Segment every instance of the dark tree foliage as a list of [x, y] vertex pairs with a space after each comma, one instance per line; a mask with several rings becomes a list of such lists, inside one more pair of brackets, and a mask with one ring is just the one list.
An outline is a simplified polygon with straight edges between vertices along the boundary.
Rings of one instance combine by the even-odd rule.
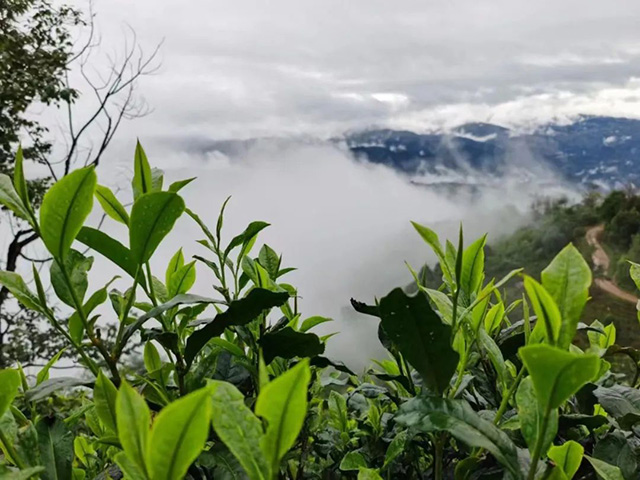
[[73, 101], [78, 93], [66, 85], [67, 68], [73, 54], [73, 44], [70, 28], [82, 22], [79, 11], [67, 6], [54, 6], [49, 0], [3, 0], [0, 4], [0, 169], [6, 173], [11, 172], [16, 145], [19, 139], [28, 138], [29, 147], [25, 149], [25, 157], [42, 162], [51, 149], [51, 143], [46, 137], [47, 130], [28, 111], [38, 101], [46, 105]]

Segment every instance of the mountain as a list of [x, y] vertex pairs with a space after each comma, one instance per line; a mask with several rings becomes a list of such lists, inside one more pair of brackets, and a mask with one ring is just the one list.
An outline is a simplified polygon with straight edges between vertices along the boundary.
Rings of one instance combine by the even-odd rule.
[[[474, 185], [497, 182], [504, 176], [523, 182], [534, 181], [539, 184], [562, 181], [587, 187], [598, 186], [606, 189], [640, 185], [640, 120], [608, 117], [580, 116], [574, 123], [540, 125], [535, 130], [525, 132], [487, 123], [468, 123], [444, 132], [420, 133], [405, 130], [373, 129], [347, 133], [330, 141], [341, 148], [349, 151], [360, 161], [386, 165], [409, 176], [414, 183], [436, 186]], [[260, 142], [269, 144], [272, 150], [295, 143], [318, 144], [323, 142], [316, 138], [293, 139], [271, 138], [261, 139], [212, 141], [206, 140], [195, 144], [195, 150], [206, 154], [219, 153], [231, 158], [242, 156], [257, 146]]]
[[384, 129], [363, 131], [346, 135], [342, 141], [357, 158], [373, 163], [384, 164], [411, 175], [426, 176], [432, 183], [444, 175], [453, 173], [464, 174], [485, 173], [493, 176], [514, 175], [524, 178], [534, 176], [542, 170], [572, 183], [603, 186], [608, 188], [640, 184], [640, 120], [620, 118], [583, 116], [573, 123], [564, 125], [553, 124], [543, 125], [532, 132], [524, 133], [485, 123], [472, 123], [459, 126], [447, 132], [422, 134], [406, 131]]

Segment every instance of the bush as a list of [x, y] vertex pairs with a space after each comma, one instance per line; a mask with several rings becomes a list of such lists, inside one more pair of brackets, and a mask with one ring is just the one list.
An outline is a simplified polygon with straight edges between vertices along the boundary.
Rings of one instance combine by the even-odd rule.
[[[510, 479], [637, 478], [638, 372], [626, 385], [611, 369], [611, 357], [625, 355], [638, 367], [640, 352], [617, 346], [615, 326], [596, 323], [588, 327], [580, 323], [592, 275], [580, 252], [567, 244], [542, 273], [539, 281], [517, 269], [498, 280], [485, 278], [485, 236], [466, 245], [461, 231], [458, 245], [442, 244], [434, 231], [417, 224], [413, 227], [438, 256], [441, 285], [433, 290], [415, 272], [415, 296], [398, 287], [374, 303], [352, 300], [353, 307], [377, 324], [380, 342], [390, 354], [360, 376], [323, 355], [327, 339], [310, 331], [330, 319], [314, 316], [303, 319], [296, 306], [297, 289], [281, 280], [292, 269], [282, 266], [282, 256], [266, 245], [251, 255], [265, 222], [254, 222], [225, 245], [222, 240], [224, 205], [213, 229], [186, 207], [179, 193], [191, 180], [174, 183], [163, 191], [161, 173], [151, 169], [140, 145], [135, 156], [132, 209], [127, 210], [106, 187], [98, 186], [93, 168], [80, 169], [56, 183], [46, 194], [38, 217], [32, 208], [21, 176], [0, 178], [0, 201], [29, 222], [53, 257], [49, 275], [57, 300], [48, 298], [37, 270], [33, 270], [35, 291], [18, 275], [0, 271], [0, 281], [24, 307], [47, 318], [86, 370], [87, 376], [48, 378], [57, 355], [31, 380], [19, 367], [0, 371], [1, 478], [83, 479], [94, 478], [166, 479], [242, 478], [257, 479], [506, 478]], [[177, 219], [185, 213], [201, 227], [206, 254], [187, 263], [180, 249], [168, 263], [163, 279], [154, 276], [148, 262]], [[87, 294], [92, 258], [73, 248], [78, 242], [110, 260], [127, 275], [130, 287], [122, 293], [109, 285]], [[128, 245], [84, 224], [96, 196], [106, 215], [129, 228]], [[197, 261], [208, 267], [215, 281], [213, 297], [191, 294]], [[143, 345], [144, 372], [136, 372], [123, 363], [123, 352], [140, 341]], [[109, 337], [98, 324], [95, 309], [110, 298], [115, 333]], [[527, 297], [510, 301], [500, 292], [514, 278], [523, 282]], [[571, 343], [579, 330], [586, 330], [589, 344], [583, 350]], [[58, 301], [74, 309], [69, 319], [59, 318]], [[640, 281], [640, 265], [631, 265], [632, 278]]]

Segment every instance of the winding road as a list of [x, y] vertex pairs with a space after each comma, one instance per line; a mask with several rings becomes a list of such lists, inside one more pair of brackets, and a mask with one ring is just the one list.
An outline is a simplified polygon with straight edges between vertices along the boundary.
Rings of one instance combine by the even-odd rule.
[[[604, 225], [598, 225], [588, 229], [585, 236], [587, 243], [594, 248], [592, 259], [594, 267], [594, 273], [600, 273], [606, 275], [609, 269], [610, 263], [610, 258], [599, 242], [599, 238], [604, 230]], [[630, 303], [637, 304], [639, 299], [634, 295], [621, 289], [609, 278], [596, 277], [593, 282], [601, 289], [610, 294]]]

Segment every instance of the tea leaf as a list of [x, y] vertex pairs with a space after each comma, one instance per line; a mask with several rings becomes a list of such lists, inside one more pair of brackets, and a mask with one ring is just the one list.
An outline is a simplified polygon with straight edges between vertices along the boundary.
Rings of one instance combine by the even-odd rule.
[[125, 453], [130, 461], [136, 465], [141, 471], [147, 474], [146, 459], [148, 444], [150, 417], [149, 409], [144, 399], [141, 395], [125, 382], [123, 383], [118, 391], [116, 402], [116, 413], [118, 437]]
[[600, 359], [594, 355], [570, 353], [558, 348], [543, 344], [521, 347], [519, 353], [522, 360], [532, 378], [538, 400], [543, 409], [555, 409], [559, 407], [589, 381], [593, 380], [599, 371]]
[[10, 177], [5, 174], [0, 174], [0, 204], [1, 204], [10, 210], [17, 216], [28, 221], [30, 216], [28, 211], [11, 181]]
[[483, 419], [463, 400], [450, 400], [437, 397], [428, 397], [416, 397], [403, 404], [399, 409], [394, 420], [400, 424], [427, 433], [438, 431], [447, 431], [458, 440], [472, 447], [482, 448], [488, 451], [517, 479], [522, 478], [516, 447], [506, 434], [490, 422]]
[[217, 315], [211, 322], [201, 329], [192, 333], [187, 340], [185, 351], [185, 359], [189, 366], [198, 353], [210, 339], [221, 335], [227, 327], [234, 326], [243, 325], [250, 322], [265, 310], [283, 305], [289, 299], [289, 294], [285, 292], [274, 292], [263, 289], [257, 288], [250, 291], [248, 295], [241, 299], [231, 302], [226, 311]]
[[[137, 265], [130, 250], [119, 242], [100, 230], [89, 227], [83, 227], [78, 234], [77, 240], [110, 260], [135, 279], [137, 269]], [[139, 281], [141, 285], [145, 285], [144, 277], [139, 277]]]
[[129, 216], [123, 205], [119, 201], [108, 187], [100, 185], [96, 185], [95, 195], [106, 214], [113, 219], [128, 226], [129, 224]]
[[32, 293], [20, 275], [14, 272], [0, 271], [0, 285], [4, 286], [25, 308], [42, 313], [44, 310], [40, 303], [38, 298]]
[[543, 457], [551, 445], [557, 433], [558, 427], [558, 410], [551, 410], [547, 426], [543, 426], [544, 416], [545, 412], [542, 404], [538, 401], [533, 383], [531, 377], [527, 377], [521, 382], [516, 394], [516, 400], [521, 432], [531, 453], [533, 452], [537, 441], [541, 434], [543, 428], [545, 429], [544, 434], [544, 440], [542, 444], [541, 453]]
[[548, 455], [551, 460], [553, 460], [557, 467], [561, 469], [567, 478], [567, 479], [571, 480], [578, 470], [582, 461], [584, 450], [583, 446], [573, 440], [569, 440], [560, 446], [552, 446], [549, 450]]
[[486, 235], [485, 235], [473, 243], [464, 251], [463, 258], [460, 286], [470, 299], [472, 294], [476, 293], [481, 286], [484, 276], [484, 248], [486, 241]]
[[[91, 268], [93, 263], [93, 257], [86, 257], [76, 250], [71, 249], [63, 260], [54, 259], [50, 271], [51, 283], [58, 298], [68, 305], [75, 308], [74, 293], [76, 299], [82, 303], [88, 287], [88, 272]], [[64, 273], [60, 263], [61, 261], [64, 266]], [[67, 284], [68, 279], [71, 285]], [[73, 289], [73, 294], [70, 289]]]
[[40, 229], [42, 239], [50, 253], [57, 259], [63, 259], [66, 255], [92, 209], [94, 193], [97, 181], [96, 175], [93, 167], [86, 167], [75, 171], [55, 183], [44, 196], [40, 210]]
[[302, 428], [307, 410], [307, 390], [311, 375], [308, 360], [303, 360], [293, 368], [287, 371], [265, 386], [261, 391], [256, 402], [255, 413], [266, 421], [267, 425], [265, 434], [260, 443], [262, 449], [274, 472], [278, 471], [280, 461], [286, 453], [294, 444]]
[[163, 409], [156, 418], [151, 431], [147, 456], [151, 477], [155, 480], [178, 480], [184, 478], [190, 465], [198, 456], [204, 447], [209, 431], [210, 409], [210, 391], [205, 388], [187, 395], [173, 402]]
[[165, 281], [167, 286], [169, 285], [171, 277], [173, 273], [177, 272], [180, 268], [184, 266], [184, 256], [181, 247], [174, 255], [169, 262], [166, 270], [165, 277]]
[[132, 185], [134, 200], [141, 196], [141, 195], [152, 191], [152, 182], [153, 182], [151, 169], [145, 151], [138, 140], [136, 147], [134, 158], [134, 175], [132, 181]]
[[41, 462], [45, 469], [40, 475], [42, 480], [72, 480], [72, 462], [74, 457], [73, 444], [73, 435], [63, 421], [53, 418], [44, 418], [36, 424], [40, 457]]
[[617, 466], [613, 466], [605, 462], [587, 455], [583, 456], [589, 461], [594, 469], [598, 475], [602, 480], [624, 480], [621, 470]]
[[185, 207], [183, 199], [175, 193], [167, 192], [151, 192], [140, 196], [134, 204], [131, 211], [130, 245], [132, 257], [139, 265], [147, 262], [160, 243], [172, 229], [176, 221], [184, 211]]
[[558, 307], [562, 321], [559, 332], [557, 344], [561, 348], [567, 349], [574, 338], [579, 320], [589, 295], [589, 289], [592, 279], [591, 270], [581, 253], [570, 243], [565, 247], [541, 273], [542, 284], [553, 298]]
[[439, 317], [431, 308], [425, 295], [421, 293], [416, 296], [409, 297], [399, 288], [394, 290], [380, 301], [380, 308], [381, 324], [384, 330], [392, 341], [399, 349], [408, 361], [421, 375], [426, 385], [434, 391], [441, 393], [447, 388], [457, 366], [459, 355], [451, 348], [451, 327], [443, 323]]
[[530, 300], [537, 318], [537, 322], [532, 333], [542, 338], [546, 337], [547, 341], [552, 345], [556, 345], [562, 324], [562, 318], [559, 310], [554, 300], [544, 287], [531, 277], [524, 276], [524, 287]]
[[169, 297], [174, 297], [175, 295], [187, 293], [191, 288], [195, 282], [196, 276], [195, 261], [193, 261], [188, 264], [181, 267], [171, 275], [169, 283], [167, 284]]
[[277, 356], [286, 359], [291, 359], [297, 357], [313, 357], [324, 353], [325, 347], [317, 335], [310, 333], [304, 333], [293, 330], [291, 327], [286, 327], [274, 332], [268, 332], [261, 338], [260, 343], [263, 350], [264, 360], [266, 364], [270, 364]]
[[261, 422], [245, 404], [243, 395], [238, 389], [229, 383], [218, 381], [211, 381], [210, 386], [212, 397], [212, 409], [211, 416], [213, 427], [216, 433], [239, 462], [251, 480], [271, 480], [271, 467], [261, 449], [261, 442], [264, 435]]
[[18, 393], [19, 388], [21, 385], [20, 375], [17, 370], [9, 369], [0, 370], [0, 417], [2, 417], [9, 408]]
[[118, 392], [116, 388], [110, 380], [100, 371], [95, 383], [93, 394], [96, 414], [100, 420], [113, 434], [117, 433], [116, 403]]

